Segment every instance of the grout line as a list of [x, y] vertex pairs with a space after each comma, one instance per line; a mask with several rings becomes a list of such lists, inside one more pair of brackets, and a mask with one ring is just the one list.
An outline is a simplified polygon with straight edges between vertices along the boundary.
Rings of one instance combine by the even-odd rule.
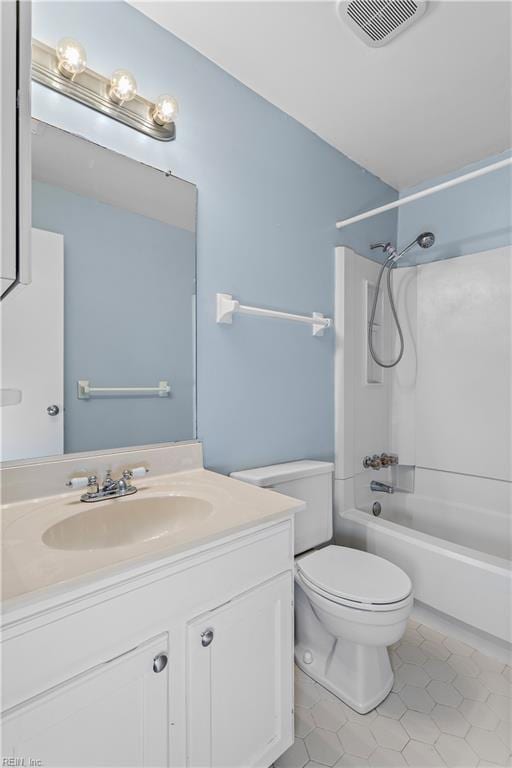
[[[494, 729], [483, 728], [469, 721], [461, 710], [462, 705], [466, 700], [472, 702], [476, 705], [488, 705], [487, 703], [494, 692], [486, 686], [483, 686], [487, 691], [484, 701], [468, 699], [452, 684], [457, 677], [477, 681], [482, 674], [495, 671], [483, 668], [473, 660], [473, 662], [479, 670], [479, 674], [475, 677], [459, 673], [452, 667], [455, 676], [450, 681], [442, 680], [436, 681], [442, 684], [454, 688], [461, 699], [460, 703], [454, 706], [440, 703], [432, 696], [434, 704], [430, 712], [422, 712], [410, 708], [402, 701], [405, 711], [398, 717], [391, 717], [380, 714], [376, 707], [376, 715], [366, 724], [351, 720], [347, 718], [335, 732], [328, 729], [323, 729], [322, 725], [317, 725], [313, 717], [314, 727], [307, 735], [318, 729], [335, 733], [342, 751], [338, 759], [339, 760], [345, 755], [352, 755], [344, 749], [340, 734], [344, 727], [350, 724], [361, 725], [367, 729], [377, 743], [367, 758], [358, 758], [367, 761], [372, 757], [378, 749], [388, 749], [401, 755], [410, 743], [415, 740], [426, 748], [432, 748], [444, 764], [444, 759], [437, 749], [438, 744], [443, 735], [464, 742], [467, 748], [472, 750], [478, 759], [478, 765], [485, 761], [466, 738], [472, 728], [493, 736], [498, 746], [510, 755], [510, 747], [498, 733], [499, 728], [509, 721], [500, 717], [498, 713], [492, 710], [497, 724]], [[421, 627], [430, 628], [427, 624], [415, 622], [415, 626], [410, 626], [423, 638], [419, 644], [409, 643], [404, 638], [396, 646], [396, 650], [403, 644], [418, 648], [427, 657], [421, 663], [403, 661], [398, 653], [402, 666], [407, 663], [422, 670], [428, 662], [436, 662], [450, 666], [450, 662], [453, 657], [458, 655], [447, 646], [446, 641], [452, 639], [450, 635], [434, 630], [440, 637], [432, 639], [420, 632]], [[379, 743], [374, 734], [371, 725], [379, 715], [390, 722], [394, 720], [401, 725], [408, 740], [400, 750], [386, 747]], [[402, 722], [408, 712], [412, 712], [431, 720], [438, 733], [433, 742], [423, 741], [419, 738], [414, 739]], [[460, 716], [467, 726], [467, 732], [462, 736], [443, 731], [432, 717], [432, 711], [437, 706], [443, 706]], [[439, 644], [449, 655], [444, 659], [432, 655], [422, 647], [427, 643]], [[509, 666], [496, 658], [499, 666], [495, 674], [502, 675], [512, 690], [512, 684], [508, 677], [503, 676], [505, 671]], [[461, 654], [463, 658], [470, 660], [480, 651], [469, 643], [464, 643], [472, 652], [468, 654]], [[426, 690], [431, 682], [436, 682], [435, 678], [430, 677], [430, 681], [425, 686], [417, 685], [411, 682], [405, 683], [410, 686]], [[309, 762], [313, 762], [304, 738], [302, 739]], [[320, 683], [312, 683], [322, 691], [327, 692]], [[319, 701], [330, 701], [321, 694]], [[400, 699], [400, 691], [392, 691]], [[307, 708], [311, 711], [318, 702]], [[322, 765], [330, 766], [317, 761]], [[481, 681], [479, 685], [484, 685]]]

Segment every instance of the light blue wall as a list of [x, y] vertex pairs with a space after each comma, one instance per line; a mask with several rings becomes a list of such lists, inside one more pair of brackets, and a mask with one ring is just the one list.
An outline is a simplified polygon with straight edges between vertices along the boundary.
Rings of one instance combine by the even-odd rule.
[[[194, 369], [193, 306], [195, 267], [195, 237], [192, 233], [41, 182], [33, 182], [33, 226], [64, 234], [64, 445], [65, 453], [189, 439], [195, 435], [193, 388]], [[77, 398], [77, 380], [88, 379], [96, 386], [156, 386], [160, 380], [169, 380], [171, 388], [171, 397], [138, 396]]]
[[[437, 243], [431, 249], [423, 250], [416, 248], [404, 257], [401, 266], [422, 263], [491, 249], [512, 243], [512, 171], [510, 166], [406, 205], [399, 209], [398, 236], [400, 246], [404, 247], [424, 230], [434, 231]], [[431, 179], [423, 184], [400, 191], [402, 197], [487, 165], [509, 156], [509, 152], [498, 156], [490, 157], [445, 176]]]
[[198, 185], [198, 437], [204, 441], [206, 466], [222, 471], [299, 458], [331, 459], [334, 451], [333, 331], [314, 339], [303, 325], [237, 316], [232, 327], [215, 324], [215, 293], [228, 291], [243, 302], [301, 313], [321, 312], [334, 316], [334, 245], [346, 244], [365, 254], [372, 239], [396, 239], [395, 213], [337, 233], [335, 220], [397, 198], [394, 191], [192, 49], [123, 2], [35, 2], [33, 35], [52, 46], [64, 35], [75, 36], [86, 46], [91, 67], [106, 74], [121, 66], [135, 72], [140, 92], [151, 99], [166, 91], [175, 94], [181, 105], [176, 142], [167, 144], [157, 142], [43, 88], [34, 87], [33, 109], [35, 116], [152, 165], [171, 170]]

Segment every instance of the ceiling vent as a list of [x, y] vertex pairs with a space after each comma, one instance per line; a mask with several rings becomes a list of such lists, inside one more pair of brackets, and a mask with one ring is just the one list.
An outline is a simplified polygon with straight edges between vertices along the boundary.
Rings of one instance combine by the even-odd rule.
[[358, 37], [371, 47], [380, 47], [388, 43], [395, 37], [417, 21], [425, 12], [428, 0], [340, 0], [337, 4], [338, 13], [341, 19], [345, 20]]

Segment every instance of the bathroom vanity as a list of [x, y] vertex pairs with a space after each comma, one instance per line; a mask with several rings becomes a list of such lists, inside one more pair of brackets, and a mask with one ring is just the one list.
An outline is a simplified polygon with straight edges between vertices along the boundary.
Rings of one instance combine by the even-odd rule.
[[[20, 766], [162, 766], [269, 767], [293, 742], [293, 516], [304, 504], [283, 495], [258, 489], [203, 469], [202, 449], [196, 439], [196, 186], [169, 171], [170, 156], [160, 154], [157, 168], [107, 148], [117, 145], [116, 134], [87, 135], [80, 124], [72, 134], [51, 111], [46, 120], [30, 119], [30, 3], [0, 4], [1, 58], [13, 76], [0, 84], [7, 129], [0, 139], [2, 237], [2, 428], [0, 480], [2, 491], [2, 697], [3, 763]], [[149, 470], [133, 495], [81, 503], [79, 485], [126, 483], [137, 466]], [[39, 81], [32, 88], [44, 104], [47, 94]], [[65, 491], [71, 479], [76, 489]]]
[[[81, 504], [77, 492], [8, 504], [4, 511], [4, 544], [3, 677], [3, 756], [39, 761], [45, 766], [268, 766], [293, 742], [293, 514], [304, 506], [292, 498], [250, 486], [200, 468], [144, 479], [136, 496], [111, 502]], [[159, 533], [154, 519], [149, 535], [144, 513], [155, 499], [188, 502], [187, 516], [168, 520]], [[130, 541], [116, 542], [116, 524], [105, 523], [93, 546], [86, 517], [107, 504], [115, 504], [123, 522], [119, 535], [130, 529]], [[46, 538], [41, 533], [82, 514], [81, 537]], [[128, 523], [124, 507], [137, 503], [128, 515], [140, 521], [141, 535], [137, 539], [135, 522]], [[200, 456], [200, 445], [169, 447], [174, 454], [189, 450]], [[203, 502], [206, 516], [192, 514], [190, 500]], [[101, 546], [102, 534], [110, 546]]]
[[[255, 488], [203, 469], [202, 449], [196, 438], [195, 338], [197, 189], [165, 169], [149, 166], [53, 125], [33, 119], [24, 101], [24, 111], [11, 115], [12, 162], [0, 189], [2, 200], [14, 201], [14, 122], [29, 138], [32, 160], [20, 154], [27, 179], [9, 213], [12, 236], [16, 216], [23, 217], [23, 234], [31, 241], [29, 285], [18, 291], [24, 275], [1, 271], [6, 294], [1, 307], [3, 329], [2, 432], [0, 479], [2, 487], [2, 760], [17, 766], [203, 766], [268, 768], [293, 742], [293, 516], [304, 504], [286, 496]], [[125, 488], [137, 466], [143, 470], [136, 494], [81, 503], [79, 486]], [[0, 11], [0, 37], [15, 62], [15, 3], [8, 13]], [[2, 235], [2, 244], [15, 264], [24, 254]], [[25, 63], [25, 92], [30, 93], [30, 55]], [[76, 490], [64, 492], [71, 479]]]

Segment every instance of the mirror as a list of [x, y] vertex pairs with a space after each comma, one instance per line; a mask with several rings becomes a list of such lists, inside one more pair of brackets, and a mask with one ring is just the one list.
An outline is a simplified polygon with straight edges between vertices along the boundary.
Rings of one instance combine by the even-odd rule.
[[2, 433], [1, 460], [8, 461], [79, 452], [195, 439], [195, 274], [196, 186], [46, 124], [32, 121], [32, 283], [16, 290], [2, 302]]

